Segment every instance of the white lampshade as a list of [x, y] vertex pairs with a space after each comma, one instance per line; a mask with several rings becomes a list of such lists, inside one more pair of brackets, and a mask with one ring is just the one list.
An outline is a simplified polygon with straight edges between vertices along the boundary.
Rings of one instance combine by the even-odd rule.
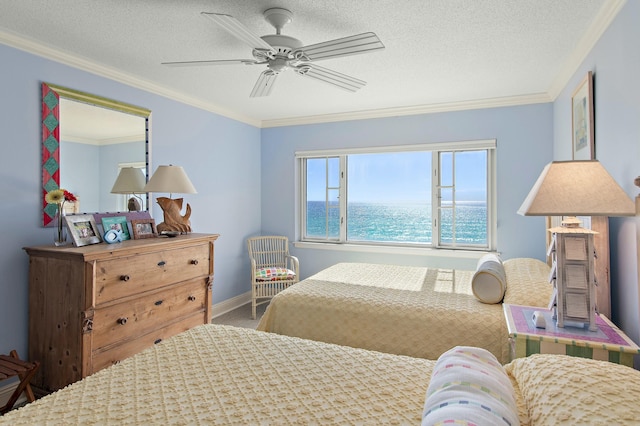
[[631, 199], [597, 160], [587, 160], [585, 161], [554, 161], [546, 166], [518, 211], [520, 215], [545, 216], [631, 216], [636, 214], [635, 204]]
[[158, 167], [144, 188], [145, 192], [181, 193], [198, 193], [181, 166], [168, 165], [164, 165]]
[[110, 193], [119, 194], [125, 194], [144, 193], [146, 181], [144, 174], [140, 168], [130, 167], [125, 167], [120, 170], [120, 172]]

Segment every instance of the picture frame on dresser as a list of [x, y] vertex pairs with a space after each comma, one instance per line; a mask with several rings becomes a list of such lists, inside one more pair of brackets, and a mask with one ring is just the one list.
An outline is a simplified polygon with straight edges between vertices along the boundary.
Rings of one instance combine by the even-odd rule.
[[143, 219], [135, 220], [135, 219], [131, 221], [133, 235], [134, 239], [154, 238], [157, 237], [157, 232], [155, 223], [155, 219]]
[[83, 214], [81, 215], [77, 215], [65, 216], [65, 222], [70, 235], [72, 237], [74, 246], [79, 247], [94, 244], [101, 243], [102, 239], [94, 218], [92, 214]]
[[102, 217], [103, 234], [107, 231], [112, 229], [118, 231], [122, 231], [122, 240], [127, 240], [131, 239], [126, 216], [113, 216], [109, 217]]
[[595, 159], [594, 140], [594, 110], [593, 87], [593, 75], [590, 70], [572, 94], [571, 102], [572, 108], [572, 160], [591, 160]]

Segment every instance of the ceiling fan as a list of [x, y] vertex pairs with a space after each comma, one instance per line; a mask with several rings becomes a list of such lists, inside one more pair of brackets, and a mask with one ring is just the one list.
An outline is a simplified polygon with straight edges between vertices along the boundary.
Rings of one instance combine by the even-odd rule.
[[263, 13], [265, 20], [275, 27], [276, 34], [258, 37], [239, 21], [230, 15], [204, 12], [202, 14], [239, 39], [253, 48], [253, 59], [210, 60], [177, 62], [164, 62], [163, 65], [176, 66], [223, 65], [234, 64], [257, 65], [266, 64], [267, 69], [262, 72], [253, 88], [250, 97], [269, 96], [278, 75], [289, 68], [300, 75], [313, 78], [346, 90], [354, 92], [365, 86], [365, 81], [316, 65], [314, 61], [369, 52], [384, 49], [384, 46], [375, 33], [369, 32], [306, 46], [298, 39], [280, 34], [284, 25], [291, 22], [293, 14], [289, 10], [281, 8], [270, 8]]

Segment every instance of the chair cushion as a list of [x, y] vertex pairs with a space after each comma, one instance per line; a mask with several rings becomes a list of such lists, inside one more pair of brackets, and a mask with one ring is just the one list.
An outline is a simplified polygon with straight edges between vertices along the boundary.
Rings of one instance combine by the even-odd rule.
[[290, 280], [294, 279], [296, 275], [294, 271], [286, 268], [278, 268], [269, 267], [265, 268], [260, 268], [256, 270], [256, 281], [269, 281]]

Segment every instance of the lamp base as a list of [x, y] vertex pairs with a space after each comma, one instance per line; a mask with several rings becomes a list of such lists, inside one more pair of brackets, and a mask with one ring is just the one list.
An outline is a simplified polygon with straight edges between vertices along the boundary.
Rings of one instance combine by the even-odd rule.
[[191, 232], [190, 218], [191, 214], [191, 209], [189, 204], [187, 202], [185, 215], [180, 215], [183, 202], [183, 198], [173, 199], [165, 197], [160, 197], [156, 199], [158, 203], [163, 210], [164, 214], [164, 222], [157, 225], [158, 234], [164, 231], [186, 233]]

